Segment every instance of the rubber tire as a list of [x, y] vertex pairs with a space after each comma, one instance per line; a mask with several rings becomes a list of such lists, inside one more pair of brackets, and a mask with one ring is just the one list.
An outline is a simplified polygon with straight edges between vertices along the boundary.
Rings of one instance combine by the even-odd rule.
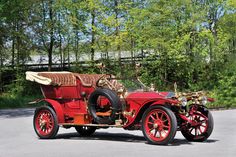
[[[100, 124], [110, 124], [114, 123], [117, 118], [117, 112], [121, 110], [121, 104], [120, 99], [115, 92], [109, 89], [105, 88], [97, 88], [90, 96], [88, 102], [88, 109], [90, 113], [94, 119], [94, 121]], [[99, 96], [103, 96], [107, 98], [110, 102], [112, 107], [112, 111], [111, 116], [107, 117], [98, 117], [96, 114], [96, 110], [97, 100]]]
[[81, 135], [79, 136], [84, 136], [85, 137], [90, 136], [96, 131], [96, 127], [84, 126], [75, 126], [75, 130]]
[[[56, 134], [57, 135], [59, 128], [57, 117], [55, 112], [51, 107], [47, 106], [41, 106], [43, 107], [36, 108], [34, 115], [33, 122], [34, 129], [36, 133], [40, 139], [50, 139], [55, 138]], [[51, 133], [45, 136], [46, 135], [41, 135], [36, 128], [35, 120], [36, 120], [38, 113], [42, 110], [48, 110], [51, 114], [53, 118], [54, 123], [54, 127], [51, 132]]]
[[[169, 109], [163, 106], [151, 106], [153, 107], [149, 107], [144, 113], [142, 117], [142, 131], [145, 138], [147, 140], [149, 144], [158, 145], [166, 145], [172, 142], [176, 134], [177, 128], [177, 120], [175, 114]], [[145, 121], [146, 117], [149, 113], [150, 112], [155, 109], [159, 109], [164, 111], [169, 117], [171, 122], [171, 127], [172, 125], [169, 135], [162, 141], [155, 141], [153, 140], [148, 136], [144, 127], [145, 125]]]
[[208, 127], [206, 132], [201, 135], [203, 137], [199, 138], [200, 137], [196, 138], [196, 137], [185, 130], [181, 130], [182, 135], [189, 141], [197, 142], [201, 142], [206, 141], [211, 134], [213, 130], [214, 126], [214, 122], [213, 117], [210, 111], [207, 110], [205, 111], [204, 110], [202, 107], [202, 113], [203, 111], [205, 112], [206, 112], [205, 114], [203, 113], [205, 115], [207, 115], [208, 119]]

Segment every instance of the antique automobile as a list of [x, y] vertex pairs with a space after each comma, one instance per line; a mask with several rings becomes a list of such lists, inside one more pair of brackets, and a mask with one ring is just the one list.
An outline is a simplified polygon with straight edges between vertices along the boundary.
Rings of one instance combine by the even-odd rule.
[[[80, 136], [90, 136], [98, 129], [103, 129], [111, 127], [123, 128], [127, 130], [142, 130], [143, 134], [147, 141], [151, 144], [165, 145], [171, 143], [175, 136], [176, 131], [180, 131], [187, 140], [192, 141], [205, 141], [211, 135], [213, 128], [213, 118], [205, 103], [213, 101], [213, 99], [206, 97], [204, 92], [181, 93], [176, 91], [174, 92], [160, 92], [155, 90], [153, 86], [149, 88], [144, 85], [139, 79], [135, 80], [123, 80], [116, 78], [112, 75], [108, 74], [82, 74], [67, 72], [26, 72], [26, 79], [40, 84], [41, 90], [44, 98], [33, 102], [38, 103], [43, 102], [43, 106], [37, 108], [34, 115], [33, 124], [35, 131], [39, 138], [46, 139], [54, 138], [57, 134], [59, 126], [66, 128], [74, 127]], [[135, 88], [131, 87], [133, 84]]]

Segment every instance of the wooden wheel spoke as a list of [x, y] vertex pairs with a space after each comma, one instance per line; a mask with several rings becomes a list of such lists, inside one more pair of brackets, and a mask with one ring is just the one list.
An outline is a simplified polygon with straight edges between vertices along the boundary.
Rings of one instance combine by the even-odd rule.
[[207, 123], [206, 122], [205, 118], [204, 120], [200, 120], [199, 122], [203, 123], [203, 122]]
[[196, 116], [196, 120], [199, 121], [201, 117], [200, 116]]
[[158, 130], [159, 129], [155, 129], [154, 136], [155, 137], [156, 137]]
[[163, 130], [166, 135], [168, 132], [168, 130], [164, 130], [163, 128], [162, 132]]
[[166, 119], [161, 121], [163, 121], [163, 123], [168, 121], [168, 119]]
[[199, 135], [197, 133], [197, 128], [195, 128], [195, 136]]
[[164, 125], [163, 123], [163, 128], [165, 128], [169, 129], [171, 127], [168, 125]]
[[161, 139], [162, 137], [162, 131], [160, 129], [159, 133]]
[[148, 125], [149, 124], [153, 125], [155, 123], [153, 122], [148, 121]]
[[52, 127], [52, 123], [49, 123], [48, 126], [50, 129]]
[[150, 128], [149, 127], [148, 131], [150, 134], [153, 129], [154, 131], [154, 127]]
[[199, 125], [198, 129], [201, 134], [203, 133], [200, 126]]
[[155, 120], [157, 119], [152, 116], [154, 115], [150, 115], [151, 119]]
[[164, 114], [162, 113], [161, 112], [160, 120], [162, 120]]

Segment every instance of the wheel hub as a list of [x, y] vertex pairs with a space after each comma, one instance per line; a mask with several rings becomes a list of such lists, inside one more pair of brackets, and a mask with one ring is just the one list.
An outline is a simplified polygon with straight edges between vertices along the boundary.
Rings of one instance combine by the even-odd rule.
[[153, 129], [157, 129], [158, 128], [158, 124], [156, 122], [153, 127], [155, 128]]
[[46, 120], [42, 120], [40, 124], [43, 126], [45, 126], [47, 122]]
[[155, 129], [159, 129], [157, 130], [162, 129], [162, 122], [157, 120], [157, 121], [154, 122], [153, 127]]
[[43, 113], [40, 117], [39, 122], [40, 127], [42, 131], [46, 131], [47, 129], [47, 132], [49, 128], [48, 128], [50, 124], [50, 119], [48, 114]]

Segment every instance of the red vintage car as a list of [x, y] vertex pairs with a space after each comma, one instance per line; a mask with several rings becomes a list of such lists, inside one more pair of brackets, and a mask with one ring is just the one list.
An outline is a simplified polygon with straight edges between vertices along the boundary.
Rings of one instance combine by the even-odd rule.
[[181, 131], [184, 137], [190, 141], [205, 141], [211, 135], [213, 128], [213, 119], [212, 115], [205, 105], [213, 99], [205, 97], [204, 92], [183, 93], [173, 92], [158, 92], [152, 87], [147, 87], [138, 80], [120, 80], [109, 74], [82, 74], [67, 72], [26, 72], [26, 79], [40, 84], [44, 99], [36, 100], [34, 103], [44, 102], [44, 105], [35, 110], [33, 123], [36, 134], [43, 139], [54, 138], [57, 134], [60, 125], [65, 128], [74, 127], [81, 136], [90, 136], [98, 129], [112, 127], [121, 127], [127, 130], [142, 130], [144, 136], [150, 144], [158, 144], [162, 145], [169, 144], [174, 138], [177, 130]]

